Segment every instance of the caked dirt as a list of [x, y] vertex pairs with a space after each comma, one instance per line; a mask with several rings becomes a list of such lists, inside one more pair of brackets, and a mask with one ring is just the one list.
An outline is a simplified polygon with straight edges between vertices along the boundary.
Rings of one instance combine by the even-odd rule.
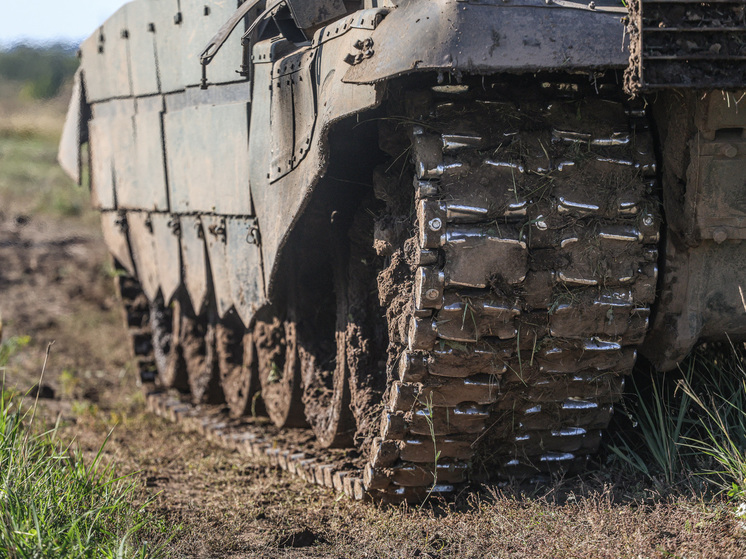
[[[22, 195], [29, 188], [23, 181], [50, 165], [53, 142], [25, 153], [21, 172], [8, 173], [8, 156], [13, 147], [5, 137], [0, 144], [0, 308], [4, 321], [4, 340], [30, 336], [30, 342], [14, 354], [4, 373], [6, 386], [25, 392], [39, 382], [48, 343], [53, 342], [43, 380], [42, 405], [47, 421], [60, 420], [63, 436], [81, 446], [91, 460], [111, 430], [104, 458], [114, 462], [120, 474], [132, 474], [141, 487], [139, 495], [159, 520], [148, 528], [151, 545], [164, 544], [169, 555], [175, 557], [551, 557], [736, 557], [744, 555], [746, 531], [733, 514], [733, 505], [704, 502], [684, 488], [669, 497], [598, 463], [594, 474], [543, 486], [509, 487], [472, 486], [449, 505], [433, 500], [420, 507], [384, 507], [352, 502], [325, 489], [309, 485], [260, 461], [215, 446], [199, 434], [185, 432], [145, 411], [145, 400], [135, 383], [135, 373], [113, 287], [112, 270], [93, 216], [87, 213], [59, 214]], [[60, 185], [34, 178], [41, 194]]]
[[630, 14], [626, 28], [630, 39], [631, 63], [625, 75], [625, 88], [631, 93], [639, 92], [649, 86], [664, 85], [672, 86], [693, 85], [700, 87], [735, 88], [744, 81], [745, 72], [740, 60], [746, 51], [743, 26], [746, 19], [746, 11], [741, 3], [711, 3], [682, 2], [659, 4], [652, 3], [644, 8], [642, 0], [631, 0], [628, 4]]

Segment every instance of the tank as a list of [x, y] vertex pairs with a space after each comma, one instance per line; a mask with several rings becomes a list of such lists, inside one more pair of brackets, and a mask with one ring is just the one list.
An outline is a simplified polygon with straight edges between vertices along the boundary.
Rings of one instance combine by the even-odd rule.
[[[81, 63], [60, 148], [60, 163], [77, 180], [89, 185], [114, 262], [141, 379], [152, 391], [176, 390], [192, 405], [222, 404], [233, 418], [267, 415], [276, 428], [314, 434], [314, 448], [343, 449], [353, 493], [395, 501], [451, 494], [468, 480], [525, 478], [582, 470], [599, 445], [639, 351], [661, 371], [673, 369], [698, 342], [746, 339], [746, 188], [744, 9], [743, 2], [645, 1], [505, 0], [134, 0], [116, 13], [80, 47]], [[322, 464], [310, 477], [335, 486]]]

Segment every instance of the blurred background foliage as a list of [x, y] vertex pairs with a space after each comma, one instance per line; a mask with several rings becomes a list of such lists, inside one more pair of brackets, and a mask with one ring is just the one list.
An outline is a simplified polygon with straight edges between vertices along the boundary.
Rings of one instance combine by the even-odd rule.
[[19, 93], [22, 97], [39, 100], [50, 99], [58, 95], [63, 86], [74, 74], [78, 66], [77, 51], [77, 45], [61, 43], [38, 45], [20, 43], [0, 50], [0, 81], [10, 81], [22, 84]]

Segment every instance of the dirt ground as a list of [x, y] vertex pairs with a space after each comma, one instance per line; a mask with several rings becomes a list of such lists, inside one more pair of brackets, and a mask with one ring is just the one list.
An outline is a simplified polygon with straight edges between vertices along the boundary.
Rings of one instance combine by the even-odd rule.
[[70, 184], [54, 164], [55, 130], [0, 129], [0, 308], [4, 321], [4, 340], [28, 336], [30, 342], [14, 355], [5, 371], [5, 385], [25, 392], [38, 382], [48, 344], [54, 341], [42, 382], [54, 392], [43, 403], [49, 421], [59, 418], [65, 436], [75, 440], [86, 452], [93, 455], [113, 428], [105, 453], [122, 474], [132, 474], [142, 483], [140, 495], [159, 519], [148, 531], [154, 546], [174, 534], [166, 548], [172, 557], [610, 557], [737, 557], [746, 556], [746, 529], [733, 514], [733, 505], [703, 501], [684, 487], [671, 496], [622, 480], [623, 474], [604, 468], [585, 477], [537, 487], [472, 487], [451, 504], [431, 502], [420, 508], [387, 508], [351, 502], [325, 489], [305, 485], [301, 480], [208, 443], [201, 435], [183, 432], [146, 412], [144, 398], [137, 387], [106, 254], [97, 226], [97, 217], [79, 204], [86, 194]]

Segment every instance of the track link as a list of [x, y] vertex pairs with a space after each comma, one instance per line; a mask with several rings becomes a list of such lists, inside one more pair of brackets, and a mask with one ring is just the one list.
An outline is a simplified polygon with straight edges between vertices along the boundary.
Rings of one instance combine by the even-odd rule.
[[123, 316], [126, 330], [128, 334], [131, 352], [135, 359], [139, 382], [147, 386], [153, 386], [156, 381], [157, 374], [156, 359], [153, 342], [153, 332], [151, 326], [151, 306], [138, 281], [127, 273], [121, 265], [115, 261], [115, 289], [122, 303]]
[[313, 432], [309, 429], [280, 430], [265, 420], [251, 418], [231, 419], [223, 406], [196, 405], [184, 402], [165, 393], [150, 393], [147, 398], [148, 407], [152, 413], [177, 424], [183, 429], [200, 433], [209, 440], [227, 449], [237, 451], [249, 457], [266, 457], [272, 465], [299, 477], [309, 483], [327, 487], [356, 500], [369, 500], [373, 497], [365, 490], [362, 477], [362, 461], [354, 451], [321, 449], [315, 444]]
[[[409, 127], [414, 165], [415, 237], [407, 240], [392, 260], [407, 261], [411, 275], [402, 294], [405, 313], [388, 318], [395, 323], [389, 332], [403, 332], [389, 353], [400, 357], [388, 367], [392, 381], [385, 398], [380, 430], [364, 473], [365, 488], [385, 494], [387, 500], [417, 500], [431, 494], [449, 494], [470, 477], [522, 478], [581, 468], [596, 449], [636, 358], [636, 349], [646, 332], [657, 279], [657, 246], [660, 220], [654, 195], [656, 169], [651, 140], [640, 111], [634, 111], [609, 98], [576, 96], [574, 84], [541, 84], [521, 100], [501, 95], [430, 95], [409, 102]], [[383, 303], [391, 303], [391, 294], [382, 294]]]

